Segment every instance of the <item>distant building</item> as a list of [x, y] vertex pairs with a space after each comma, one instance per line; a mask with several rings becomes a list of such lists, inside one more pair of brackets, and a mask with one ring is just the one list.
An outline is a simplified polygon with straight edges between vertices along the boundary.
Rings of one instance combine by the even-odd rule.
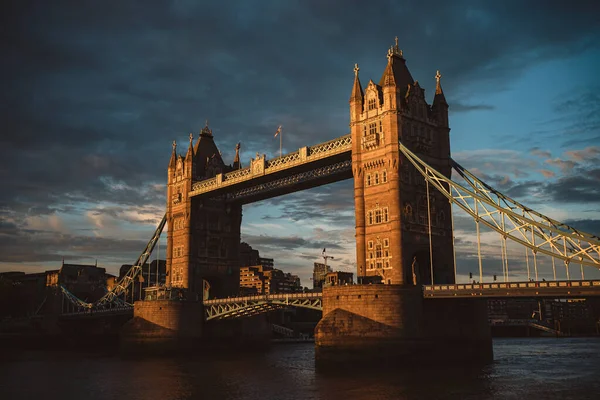
[[274, 259], [270, 258], [267, 258], [259, 257], [259, 265], [263, 265], [264, 266], [273, 268], [274, 266]]
[[302, 287], [299, 277], [290, 273], [286, 273], [270, 266], [256, 265], [258, 266], [248, 266], [240, 268], [240, 294], [244, 295], [263, 294], [291, 293], [302, 292]]
[[268, 258], [260, 257], [259, 251], [252, 248], [249, 244], [245, 242], [241, 242], [239, 247], [240, 261], [240, 266], [244, 267], [251, 266], [257, 266], [259, 265], [272, 268], [274, 265], [274, 259]]
[[107, 287], [114, 284], [114, 276], [106, 273], [105, 268], [100, 268], [95, 265], [67, 264], [63, 262], [59, 270], [50, 270], [40, 273], [26, 274], [22, 272], [11, 272], [0, 274], [0, 316], [27, 316], [40, 312], [42, 306], [52, 307], [52, 302], [47, 300], [53, 296], [61, 286], [80, 299], [86, 302], [92, 302], [98, 300], [107, 293]]
[[325, 264], [315, 262], [313, 272], [313, 289], [321, 289], [328, 273], [332, 272], [331, 268]]
[[336, 271], [334, 272], [330, 272], [326, 274], [325, 281], [323, 284], [324, 287], [328, 286], [349, 285], [353, 284], [353, 273], [349, 272]]
[[241, 267], [261, 265], [259, 260], [260, 256], [258, 250], [253, 249], [248, 243], [241, 242], [239, 247], [240, 263]]

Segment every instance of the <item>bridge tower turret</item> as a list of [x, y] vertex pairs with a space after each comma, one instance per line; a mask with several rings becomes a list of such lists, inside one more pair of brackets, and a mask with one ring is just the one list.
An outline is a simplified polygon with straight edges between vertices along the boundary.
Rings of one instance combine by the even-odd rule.
[[[386, 284], [430, 284], [432, 264], [435, 282], [453, 282], [453, 254], [449, 204], [443, 195], [430, 187], [428, 200], [426, 182], [415, 169], [399, 152], [398, 145], [400, 141], [434, 167], [450, 177], [450, 163], [448, 107], [439, 82], [439, 73], [433, 109], [425, 100], [424, 91], [411, 75], [397, 41], [388, 51], [386, 67], [378, 84], [370, 80], [363, 96], [356, 67], [354, 85], [350, 102], [350, 124], [353, 146], [352, 155], [355, 195], [357, 270], [359, 281], [380, 281]], [[433, 252], [433, 264], [429, 259]]]
[[213, 140], [213, 135], [207, 124], [202, 130], [194, 146], [192, 133], [185, 158], [176, 155], [175, 144], [169, 167], [167, 206], [168, 235], [167, 256], [167, 286], [180, 287], [199, 295], [203, 293], [203, 280], [207, 281], [210, 286], [210, 297], [237, 295], [239, 283], [239, 260], [238, 253], [242, 212], [241, 205], [227, 203], [221, 198], [204, 199], [199, 197], [189, 197], [194, 181], [217, 177], [217, 179], [234, 168], [224, 164], [221, 154]]

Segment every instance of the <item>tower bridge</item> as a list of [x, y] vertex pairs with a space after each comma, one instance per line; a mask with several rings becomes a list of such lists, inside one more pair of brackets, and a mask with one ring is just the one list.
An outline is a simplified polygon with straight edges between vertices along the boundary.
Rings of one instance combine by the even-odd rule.
[[[378, 84], [371, 79], [363, 90], [356, 64], [350, 99], [350, 134], [271, 159], [257, 153], [246, 168], [241, 167], [238, 144], [233, 164], [225, 165], [207, 123], [196, 140], [191, 134], [185, 155], [178, 154], [176, 142], [168, 165], [166, 213], [146, 248], [126, 276], [99, 303], [85, 303], [62, 290], [72, 306], [79, 311], [131, 308], [124, 295], [147, 260], [166, 223], [167, 227], [167, 287], [184, 289], [190, 301], [165, 303], [159, 307], [136, 301], [134, 314], [153, 324], [168, 327], [174, 336], [183, 331], [198, 335], [215, 320], [233, 320], [290, 305], [323, 310], [323, 318], [316, 329], [317, 347], [326, 351], [363, 347], [367, 349], [391, 348], [403, 355], [442, 350], [449, 342], [466, 357], [491, 353], [491, 342], [481, 298], [505, 296], [563, 296], [600, 294], [600, 282], [583, 279], [583, 267], [600, 268], [600, 239], [537, 212], [500, 193], [451, 159], [448, 108], [439, 71], [436, 75], [436, 89], [431, 105], [426, 102], [424, 90], [413, 78], [397, 43], [388, 50], [386, 67]], [[238, 297], [240, 228], [242, 205], [346, 179], [353, 179], [354, 194], [357, 278], [365, 284], [325, 288], [322, 294], [305, 294]], [[475, 221], [477, 231], [478, 284], [457, 284], [453, 208], [462, 210]], [[508, 242], [524, 247], [528, 264], [530, 254], [538, 281], [538, 256], [551, 257], [555, 283], [510, 282]], [[484, 284], [480, 226], [496, 232], [501, 246], [503, 282]], [[581, 266], [582, 281], [572, 281], [569, 267], [573, 262]], [[567, 281], [557, 281], [555, 261], [565, 268]], [[206, 286], [210, 286], [210, 299], [204, 297]]]

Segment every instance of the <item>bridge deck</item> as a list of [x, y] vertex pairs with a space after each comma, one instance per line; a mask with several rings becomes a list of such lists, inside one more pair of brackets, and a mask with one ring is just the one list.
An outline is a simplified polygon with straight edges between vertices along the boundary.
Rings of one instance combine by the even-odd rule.
[[499, 297], [550, 297], [554, 298], [565, 297], [575, 297], [600, 296], [600, 280], [585, 280], [581, 281], [559, 281], [525, 282], [492, 283], [472, 284], [425, 285], [423, 285], [423, 294], [425, 298], [444, 298]]
[[229, 199], [246, 203], [314, 187], [352, 177], [351, 164], [351, 135], [346, 135], [314, 146], [300, 148], [298, 151], [269, 160], [262, 156], [252, 160], [248, 167], [194, 182], [189, 196], [197, 196], [202, 195], [215, 196], [227, 194]]

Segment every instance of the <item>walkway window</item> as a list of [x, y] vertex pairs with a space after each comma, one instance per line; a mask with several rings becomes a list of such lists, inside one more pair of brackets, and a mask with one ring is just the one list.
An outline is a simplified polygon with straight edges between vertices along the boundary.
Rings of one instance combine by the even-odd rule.
[[383, 241], [384, 247], [389, 247], [389, 239], [387, 238], [386, 237]]
[[368, 241], [368, 248], [369, 250], [373, 249], [373, 241]]
[[379, 124], [379, 131], [381, 134], [382, 130], [382, 122], [380, 119]]
[[384, 222], [388, 222], [388, 209], [387, 207], [383, 209], [383, 215], [384, 213], [383, 220]]
[[370, 186], [371, 184], [371, 175], [369, 174], [367, 174], [366, 179], [366, 186]]
[[383, 183], [387, 182], [387, 172], [384, 170], [382, 173], [382, 181]]
[[374, 212], [370, 211], [368, 213], [368, 225], [372, 225], [373, 223], [373, 213]]
[[375, 184], [377, 184], [375, 185], [379, 184], [379, 173], [376, 172], [374, 175]]
[[381, 245], [376, 245], [376, 258], [381, 258], [382, 256], [382, 249]]

